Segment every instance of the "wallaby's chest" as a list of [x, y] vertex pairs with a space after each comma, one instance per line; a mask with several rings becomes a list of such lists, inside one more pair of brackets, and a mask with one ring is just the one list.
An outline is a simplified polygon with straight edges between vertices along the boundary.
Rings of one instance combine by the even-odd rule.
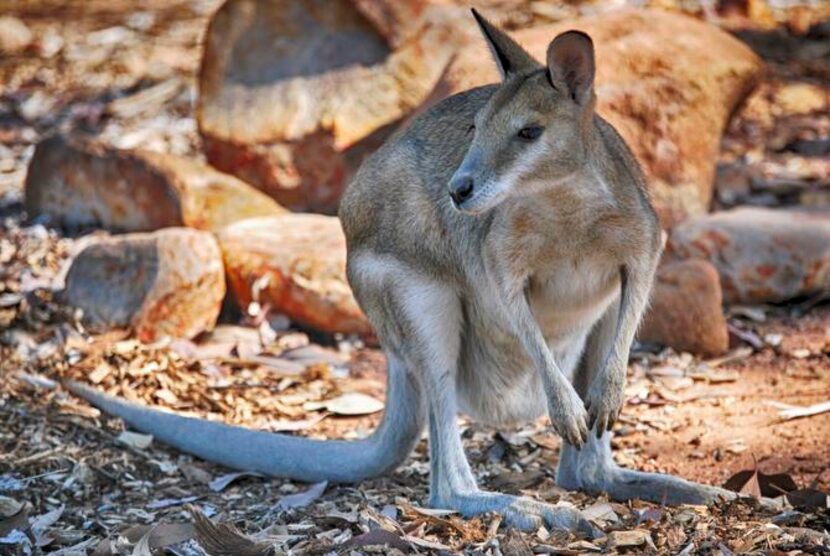
[[584, 254], [574, 257], [554, 260], [531, 276], [527, 286], [527, 296], [534, 315], [544, 335], [553, 346], [566, 340], [575, 332], [590, 328], [602, 315], [619, 293], [619, 271], [613, 260], [608, 260], [598, 254]]

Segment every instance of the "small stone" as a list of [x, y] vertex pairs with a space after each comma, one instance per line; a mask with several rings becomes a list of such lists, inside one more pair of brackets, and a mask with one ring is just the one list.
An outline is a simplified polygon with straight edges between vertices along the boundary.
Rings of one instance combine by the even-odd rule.
[[72, 262], [67, 275], [63, 299], [68, 305], [82, 309], [85, 323], [95, 332], [115, 328], [130, 328], [139, 340], [149, 342], [166, 336], [190, 338], [215, 326], [225, 292], [225, 282], [221, 254], [215, 239], [210, 233], [181, 228], [171, 228], [148, 234], [128, 234], [98, 241], [84, 248]]
[[696, 258], [710, 261], [718, 270], [722, 284], [724, 301], [728, 303], [755, 304], [786, 301], [798, 297], [830, 290], [830, 210], [776, 209], [743, 207], [694, 218], [681, 224], [673, 230], [668, 243], [668, 255], [678, 259]]
[[[250, 219], [229, 226], [218, 234], [226, 266], [229, 287], [240, 307], [250, 307], [255, 286], [259, 287], [258, 303], [286, 316], [295, 322], [324, 332], [367, 335], [371, 333], [371, 327], [354, 299], [346, 277], [346, 243], [339, 220], [335, 217], [307, 214], [287, 214], [282, 216]], [[267, 281], [262, 281], [262, 276], [269, 276]]]
[[28, 216], [49, 215], [56, 224], [72, 227], [101, 226], [109, 230], [130, 232], [151, 231], [167, 227], [186, 226], [206, 230], [217, 230], [230, 223], [249, 217], [279, 214], [285, 211], [270, 198], [238, 179], [215, 170], [197, 161], [171, 155], [147, 151], [114, 149], [100, 144], [66, 140], [60, 137], [54, 137], [39, 143], [31, 160], [25, 184], [25, 201]]
[[777, 347], [781, 345], [783, 341], [783, 335], [778, 333], [769, 333], [764, 335], [763, 339], [766, 344], [772, 347]]
[[143, 434], [130, 431], [122, 431], [115, 440], [119, 443], [126, 446], [137, 449], [142, 450], [149, 448], [153, 441], [153, 436], [151, 435]]
[[671, 347], [678, 351], [684, 351], [708, 357], [718, 356], [726, 352], [729, 344], [727, 324], [722, 308], [722, 294], [717, 270], [706, 261], [691, 260], [664, 264], [659, 268], [650, 306], [637, 337], [642, 341], [653, 342]]
[[813, 113], [826, 111], [830, 103], [825, 89], [819, 86], [807, 83], [794, 83], [781, 86], [776, 92], [774, 96], [774, 102], [780, 110], [782, 114], [786, 114], [790, 117], [797, 115], [804, 115]]
[[809, 349], [803, 348], [798, 348], [791, 351], [790, 355], [797, 359], [805, 359], [810, 357], [811, 353]]
[[656, 549], [650, 534], [648, 531], [634, 529], [636, 530], [627, 530], [613, 531], [609, 533], [606, 548], [610, 550], [622, 548], [646, 546], [652, 549]]
[[34, 36], [32, 32], [26, 24], [18, 18], [11, 16], [2, 16], [0, 19], [0, 53], [7, 55], [12, 55], [19, 54], [26, 50], [33, 42]]

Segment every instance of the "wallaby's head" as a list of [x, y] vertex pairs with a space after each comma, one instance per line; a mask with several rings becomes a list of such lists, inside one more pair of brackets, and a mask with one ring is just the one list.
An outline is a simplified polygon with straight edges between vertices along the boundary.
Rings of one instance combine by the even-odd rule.
[[548, 46], [546, 67], [537, 62], [519, 45], [473, 10], [474, 15], [489, 46], [503, 77], [503, 82], [488, 102], [477, 114], [469, 129], [472, 141], [465, 158], [450, 180], [449, 190], [453, 205], [463, 212], [482, 213], [510, 197], [528, 195], [548, 187], [567, 186], [567, 177], [572, 175], [583, 165], [587, 155], [587, 141], [592, 123], [595, 100], [593, 89], [595, 69], [593, 43], [588, 35], [577, 31], [568, 31], [557, 36]]

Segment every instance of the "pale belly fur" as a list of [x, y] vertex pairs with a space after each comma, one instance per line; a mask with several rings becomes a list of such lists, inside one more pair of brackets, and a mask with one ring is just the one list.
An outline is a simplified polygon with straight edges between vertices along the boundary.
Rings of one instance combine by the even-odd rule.
[[[461, 411], [480, 422], [498, 426], [507, 426], [536, 419], [547, 412], [547, 402], [538, 370], [534, 368], [520, 342], [488, 307], [486, 300], [469, 299], [464, 306], [464, 329], [462, 338], [461, 357], [456, 384]], [[619, 295], [619, 280], [617, 270], [587, 263], [579, 266], [567, 265], [531, 280], [528, 296], [533, 313], [561, 369], [570, 379], [580, 359], [587, 338], [592, 328]]]

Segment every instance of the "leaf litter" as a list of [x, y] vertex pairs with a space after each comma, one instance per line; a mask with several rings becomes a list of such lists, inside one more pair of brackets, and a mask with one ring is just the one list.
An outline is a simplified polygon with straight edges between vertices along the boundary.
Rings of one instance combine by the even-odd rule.
[[[43, 39], [32, 57], [0, 62], [4, 85], [28, 97], [25, 112], [37, 125], [2, 128], [11, 156], [10, 171], [0, 174], [0, 429], [0, 552], [35, 553], [42, 547], [57, 554], [152, 554], [164, 549], [176, 554], [230, 553], [277, 554], [369, 553], [380, 545], [392, 553], [437, 553], [445, 551], [491, 554], [626, 552], [647, 553], [823, 552], [828, 549], [827, 483], [810, 463], [792, 458], [787, 473], [764, 475], [756, 466], [736, 480], [737, 490], [786, 498], [788, 505], [773, 515], [749, 499], [702, 507], [665, 507], [633, 501], [626, 504], [557, 489], [552, 476], [559, 444], [543, 424], [498, 433], [472, 425], [465, 429], [465, 446], [482, 483], [585, 509], [607, 536], [593, 541], [541, 529], [530, 534], [503, 530], [499, 516], [487, 515], [471, 520], [416, 505], [427, 499], [427, 447], [422, 440], [407, 463], [391, 475], [354, 486], [297, 483], [237, 473], [175, 453], [70, 397], [57, 386], [59, 378], [82, 379], [111, 394], [185, 414], [268, 430], [281, 430], [318, 438], [364, 436], [377, 421], [383, 395], [382, 379], [363, 380], [362, 400], [338, 412], [338, 399], [353, 391], [355, 359], [376, 356], [356, 349], [353, 358], [313, 343], [306, 334], [284, 328], [261, 307], [246, 321], [193, 342], [140, 344], [121, 331], [91, 339], [74, 313], [55, 299], [68, 256], [85, 239], [63, 235], [39, 222], [23, 223], [17, 199], [31, 145], [41, 133], [63, 128], [93, 129], [124, 146], [140, 137], [152, 148], [196, 156], [199, 149], [188, 95], [198, 63], [198, 44], [208, 15], [219, 3], [149, 3], [145, 14], [152, 22], [125, 24], [121, 12], [133, 9], [117, 0], [92, 23], [69, 7], [67, 24], [42, 18], [32, 26]], [[674, 434], [691, 423], [677, 418], [691, 405], [727, 416], [734, 390], [751, 368], [787, 357], [795, 374], [820, 382], [827, 355], [826, 326], [813, 343], [794, 344], [802, 325], [791, 322], [781, 308], [743, 308], [730, 314], [730, 326], [740, 346], [724, 358], [703, 362], [672, 352], [646, 353], [632, 365], [626, 412], [614, 439], [620, 463], [646, 468], [660, 461], [642, 447], [645, 437]], [[820, 202], [826, 196], [826, 167], [804, 154], [822, 146], [808, 135], [824, 124], [820, 118], [762, 117], [789, 86], [775, 72], [729, 129], [721, 162], [752, 173], [753, 185], [741, 202], [768, 199]], [[511, 2], [509, 22], [550, 21], [552, 3]], [[158, 48], [167, 48], [183, 75], [157, 75], [129, 57], [152, 58]], [[724, 477], [737, 463], [707, 451], [705, 430], [692, 447]], [[825, 395], [802, 405], [814, 421], [822, 420]], [[779, 147], [759, 158], [757, 142], [771, 138]], [[816, 474], [809, 486], [789, 474]], [[38, 95], [28, 93], [31, 82], [39, 82]], [[338, 413], [362, 417], [341, 422]], [[802, 60], [797, 71], [814, 71]], [[804, 311], [822, 301], [806, 300]], [[721, 196], [721, 207], [736, 200]], [[760, 426], [777, 427], [773, 418]]]

